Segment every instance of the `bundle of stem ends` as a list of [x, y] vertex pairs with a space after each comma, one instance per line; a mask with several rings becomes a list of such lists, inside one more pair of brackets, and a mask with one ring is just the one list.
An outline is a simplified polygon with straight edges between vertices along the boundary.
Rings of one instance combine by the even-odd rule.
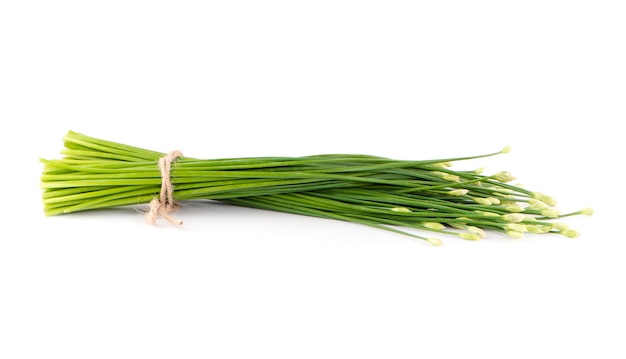
[[[508, 183], [515, 178], [508, 171], [485, 175], [481, 169], [473, 171], [456, 171], [451, 168], [452, 162], [486, 157], [508, 152], [508, 147], [499, 152], [477, 156], [417, 161], [397, 160], [365, 155], [335, 154], [300, 157], [262, 157], [201, 160], [187, 157], [176, 158], [168, 168], [175, 201], [207, 199], [243, 206], [353, 222], [418, 238], [439, 246], [441, 241], [424, 233], [430, 232], [440, 235], [452, 235], [468, 240], [477, 240], [485, 237], [488, 231], [501, 232], [513, 238], [522, 238], [525, 233], [542, 234], [552, 233], [574, 238], [579, 233], [558, 220], [563, 217], [593, 213], [590, 208], [563, 214], [555, 208], [556, 201], [549, 196]], [[44, 166], [41, 182], [45, 215], [49, 216], [79, 211], [150, 203], [161, 194], [163, 178], [158, 164], [165, 154], [87, 136], [70, 131], [64, 138], [63, 158], [56, 160], [40, 159]]]

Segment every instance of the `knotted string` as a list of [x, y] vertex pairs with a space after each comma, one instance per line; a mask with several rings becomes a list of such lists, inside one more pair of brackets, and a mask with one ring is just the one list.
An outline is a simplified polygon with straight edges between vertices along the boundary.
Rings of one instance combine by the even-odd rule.
[[161, 175], [161, 189], [159, 198], [151, 199], [149, 211], [145, 215], [146, 222], [150, 224], [155, 224], [157, 219], [159, 216], [164, 218], [173, 224], [182, 225], [183, 221], [174, 219], [168, 215], [171, 213], [179, 209], [180, 205], [173, 199], [173, 186], [170, 178], [171, 164], [176, 158], [184, 156], [180, 151], [174, 151], [160, 158], [158, 163]]

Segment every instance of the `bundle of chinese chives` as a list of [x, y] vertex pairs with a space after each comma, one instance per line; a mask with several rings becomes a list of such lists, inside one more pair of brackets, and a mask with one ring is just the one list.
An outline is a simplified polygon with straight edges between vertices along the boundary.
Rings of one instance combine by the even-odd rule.
[[[334, 154], [299, 157], [262, 157], [200, 160], [179, 155], [174, 156], [90, 137], [70, 131], [64, 138], [63, 158], [56, 160], [41, 159], [45, 166], [41, 180], [45, 215], [54, 215], [92, 209], [153, 203], [160, 196], [163, 201], [164, 188], [168, 187], [175, 202], [197, 199], [215, 200], [237, 205], [354, 222], [411, 236], [438, 245], [441, 240], [398, 228], [402, 227], [458, 236], [472, 241], [486, 236], [486, 231], [502, 232], [514, 238], [520, 238], [526, 233], [555, 233], [570, 237], [578, 237], [578, 232], [555, 220], [562, 217], [592, 213], [591, 209], [562, 214], [555, 208], [556, 202], [551, 197], [508, 183], [515, 178], [506, 171], [486, 176], [479, 171], [455, 171], [450, 168], [452, 162], [480, 158], [508, 152], [508, 148], [498, 152], [486, 155], [433, 160], [405, 161], [365, 155]], [[159, 164], [169, 157], [166, 174]], [[165, 176], [169, 185], [164, 186]], [[175, 203], [170, 203], [172, 211]]]

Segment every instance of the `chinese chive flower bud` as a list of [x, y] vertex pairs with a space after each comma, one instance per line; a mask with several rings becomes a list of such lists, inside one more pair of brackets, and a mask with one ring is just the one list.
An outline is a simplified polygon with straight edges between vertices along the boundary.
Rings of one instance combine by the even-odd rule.
[[475, 212], [487, 217], [500, 217], [500, 214], [492, 212], [484, 211], [475, 211]]
[[520, 213], [510, 213], [502, 216], [502, 219], [509, 222], [518, 223], [524, 221], [526, 218], [526, 216]]
[[562, 222], [554, 222], [556, 223], [552, 223], [551, 226], [552, 228], [560, 231], [564, 231], [569, 229], [569, 226], [566, 224]]
[[475, 226], [467, 226], [467, 229], [470, 233], [478, 235], [481, 238], [485, 238], [486, 236], [485, 232], [481, 229]]
[[445, 227], [443, 224], [435, 222], [424, 222], [423, 221], [422, 226], [429, 229], [438, 230], [444, 229]]
[[432, 171], [432, 174], [446, 181], [453, 182], [460, 182], [460, 178], [459, 176], [448, 173], [436, 171]]
[[405, 207], [393, 207], [395, 208], [391, 208], [391, 211], [403, 213], [408, 213], [412, 212], [411, 210]]
[[530, 199], [528, 200], [529, 206], [528, 208], [532, 210], [542, 210], [548, 208], [548, 205], [542, 201], [541, 201], [537, 199]]
[[425, 240], [435, 246], [440, 246], [442, 245], [442, 241], [440, 239], [436, 238], [428, 238]]
[[536, 226], [541, 230], [541, 233], [547, 233], [551, 231], [552, 229], [552, 227], [547, 225], [540, 225]]
[[545, 203], [550, 206], [556, 206], [557, 204], [556, 200], [555, 200], [551, 197], [544, 194], [540, 192], [533, 192], [532, 194], [533, 198], [537, 199]]
[[578, 231], [570, 229], [566, 229], [566, 230], [560, 232], [560, 234], [561, 234], [569, 238], [575, 238], [579, 236], [580, 235]]
[[443, 168], [447, 168], [452, 166], [452, 163], [450, 162], [441, 162], [437, 163], [433, 163], [432, 166]]
[[460, 182], [460, 177], [456, 175], [448, 174], [447, 173], [440, 177], [443, 179], [450, 182]]
[[520, 206], [515, 204], [510, 204], [512, 205], [507, 205], [503, 208], [509, 212], [512, 212], [517, 213], [525, 211], [523, 210], [525, 209]]
[[448, 224], [448, 225], [454, 228], [463, 230], [467, 229], [468, 226], [465, 224], [453, 222], [449, 223]]
[[543, 229], [536, 225], [526, 225], [526, 228], [529, 233], [539, 234], [541, 233], [545, 233], [545, 231]]
[[475, 233], [470, 233], [464, 232], [466, 233], [460, 233], [458, 234], [459, 236], [460, 237], [467, 240], [478, 240], [482, 238], [481, 236]]
[[500, 182], [509, 182], [515, 179], [515, 177], [510, 173], [506, 171], [501, 171], [492, 176], [495, 179]]
[[551, 232], [552, 228], [551, 226], [543, 225], [525, 225], [529, 233], [534, 233], [539, 234]]
[[447, 192], [449, 195], [454, 196], [462, 196], [466, 195], [469, 191], [470, 190], [464, 189], [455, 189]]
[[490, 200], [487, 198], [478, 197], [474, 197], [473, 200], [477, 203], [483, 205], [490, 205], [492, 204]]
[[580, 211], [580, 213], [584, 215], [593, 215], [594, 211], [593, 208], [586, 208]]
[[521, 232], [527, 232], [527, 230], [526, 226], [521, 224], [515, 223], [509, 223], [504, 226], [504, 229], [508, 231]]
[[546, 217], [551, 218], [558, 218], [560, 214], [560, 212], [556, 209], [547, 208], [542, 210], [541, 209], [541, 214]]

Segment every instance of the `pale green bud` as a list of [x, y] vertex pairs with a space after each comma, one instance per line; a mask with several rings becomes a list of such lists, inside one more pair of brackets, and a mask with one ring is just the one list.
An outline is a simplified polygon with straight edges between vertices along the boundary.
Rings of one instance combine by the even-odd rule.
[[512, 205], [507, 205], [504, 207], [506, 211], [517, 213], [525, 211], [523, 210], [525, 209], [520, 206], [515, 204], [510, 204]]
[[560, 211], [556, 209], [547, 208], [542, 210], [541, 209], [541, 214], [546, 217], [551, 218], [558, 218], [560, 214]]
[[528, 208], [532, 210], [542, 210], [548, 208], [548, 205], [542, 201], [535, 199], [530, 199], [528, 200], [529, 206]]
[[584, 215], [592, 215], [594, 212], [595, 211], [591, 208], [586, 208], [580, 211], [580, 213]]
[[445, 227], [443, 224], [435, 222], [424, 222], [423, 221], [422, 226], [429, 229], [438, 230], [444, 229]]
[[467, 229], [468, 226], [467, 225], [462, 223], [450, 222], [451, 223], [446, 223], [450, 226], [454, 228], [463, 230]]
[[552, 229], [552, 227], [547, 225], [540, 225], [536, 226], [543, 232], [541, 233], [547, 233], [551, 231]]
[[440, 246], [442, 245], [442, 241], [440, 239], [436, 238], [428, 238], [425, 240], [435, 246]]
[[538, 233], [536, 234], [549, 233], [552, 228], [552, 227], [544, 225], [525, 225], [529, 233]]
[[561, 231], [564, 231], [569, 229], [569, 227], [566, 223], [560, 222], [556, 222], [551, 224], [551, 228]]
[[559, 233], [569, 238], [575, 238], [579, 236], [580, 234], [578, 231], [570, 229], [569, 229], [562, 231]]
[[527, 230], [526, 226], [518, 223], [509, 223], [504, 226], [505, 230], [509, 231], [520, 232], [527, 232]]
[[464, 239], [469, 240], [478, 240], [482, 238], [477, 234], [464, 232], [465, 233], [459, 233], [458, 236]]
[[436, 171], [432, 171], [432, 174], [441, 178], [446, 181], [453, 182], [460, 182], [460, 178], [459, 176], [443, 172]]
[[484, 216], [491, 217], [500, 217], [500, 214], [492, 212], [484, 211], [475, 211], [475, 212], [480, 214]]
[[476, 197], [475, 197], [473, 198], [474, 202], [475, 202], [482, 205], [490, 205], [492, 204], [490, 200], [488, 198]]
[[460, 182], [460, 177], [456, 175], [448, 174], [447, 173], [440, 178], [444, 179], [445, 181], [454, 182]]
[[464, 189], [455, 189], [453, 190], [447, 192], [447, 193], [452, 196], [462, 196], [466, 195], [469, 191], [470, 190]]
[[506, 214], [502, 216], [502, 220], [503, 218], [505, 221], [517, 223], [524, 221], [526, 218], [526, 216], [520, 213], [509, 213], [511, 214]]
[[534, 198], [539, 200], [545, 203], [550, 206], [556, 206], [557, 204], [556, 200], [555, 200], [551, 197], [539, 192], [535, 192], [531, 194]]
[[481, 229], [477, 227], [473, 226], [467, 226], [467, 230], [471, 233], [478, 235], [481, 238], [485, 238], [486, 236], [485, 232]]
[[515, 179], [515, 177], [510, 173], [506, 171], [501, 171], [492, 176], [495, 179], [501, 182], [509, 182]]

